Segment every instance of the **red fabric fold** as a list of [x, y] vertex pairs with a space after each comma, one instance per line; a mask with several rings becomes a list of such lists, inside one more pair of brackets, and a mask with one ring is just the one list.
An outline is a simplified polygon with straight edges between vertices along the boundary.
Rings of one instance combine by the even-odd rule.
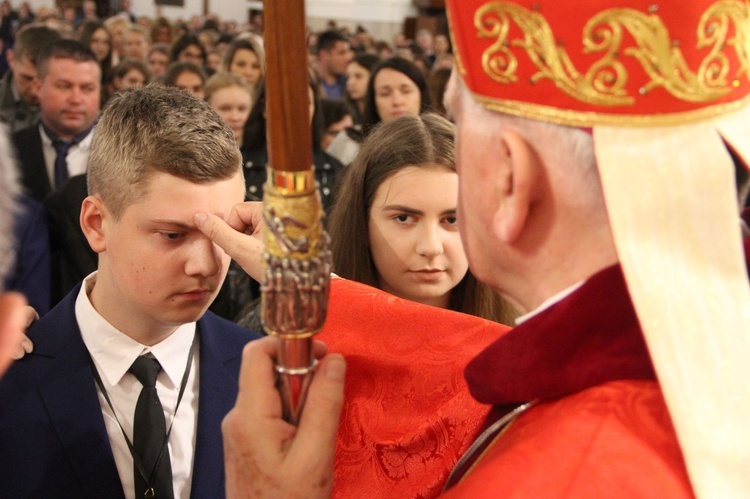
[[509, 329], [505, 326], [467, 315], [409, 302], [356, 282], [334, 278], [331, 288], [330, 306], [326, 326], [317, 338], [327, 343], [331, 351], [344, 354], [347, 361], [346, 402], [339, 430], [335, 460], [335, 497], [401, 498], [412, 497], [433, 497], [438, 495], [450, 471], [472, 441], [490, 409], [472, 399], [463, 376], [464, 367], [476, 354]]

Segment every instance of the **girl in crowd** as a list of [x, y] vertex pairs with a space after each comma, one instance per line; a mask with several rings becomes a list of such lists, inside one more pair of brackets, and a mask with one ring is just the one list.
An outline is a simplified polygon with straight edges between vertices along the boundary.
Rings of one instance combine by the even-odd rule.
[[360, 128], [349, 128], [337, 136], [326, 151], [346, 165], [352, 162], [358, 152], [363, 138], [378, 124], [406, 114], [418, 115], [429, 110], [431, 101], [426, 81], [420, 69], [413, 63], [400, 57], [392, 57], [381, 62], [373, 68], [368, 84], [364, 104], [364, 112]]
[[147, 85], [151, 79], [151, 74], [146, 64], [141, 60], [130, 58], [125, 58], [112, 70], [112, 89], [114, 93], [120, 90], [141, 87]]
[[222, 70], [244, 78], [247, 83], [255, 88], [265, 73], [264, 52], [260, 43], [254, 37], [248, 37], [235, 40], [227, 47], [222, 64]]
[[174, 42], [170, 56], [171, 62], [189, 62], [202, 68], [205, 64], [206, 57], [206, 53], [204, 48], [197, 37], [186, 33]]
[[468, 262], [462, 247], [456, 219], [458, 180], [454, 160], [454, 130], [452, 124], [438, 115], [428, 113], [420, 117], [409, 115], [383, 123], [367, 137], [357, 158], [347, 169], [340, 183], [340, 188], [328, 225], [336, 275], [373, 286], [405, 299], [475, 315], [498, 322], [509, 323], [513, 317], [513, 310], [498, 294], [479, 282], [468, 270]]
[[147, 54], [147, 61], [150, 70], [154, 78], [160, 78], [165, 74], [170, 63], [170, 47], [165, 43], [154, 43], [149, 50]]
[[124, 32], [131, 24], [129, 20], [121, 16], [112, 16], [104, 21], [104, 24], [110, 32], [112, 40], [112, 65], [114, 66], [118, 63], [124, 52]]
[[208, 79], [205, 88], [205, 98], [233, 131], [239, 147], [242, 147], [244, 128], [249, 116], [252, 105], [252, 90], [245, 80], [235, 75], [225, 72], [219, 72]]
[[154, 20], [151, 31], [151, 39], [154, 44], [159, 43], [171, 44], [173, 40], [173, 36], [174, 32], [172, 24], [167, 18], [159, 17]]
[[167, 85], [177, 87], [188, 91], [203, 101], [205, 95], [205, 86], [207, 77], [202, 68], [190, 62], [176, 62], [171, 64], [164, 76], [163, 81]]
[[[268, 162], [268, 153], [266, 145], [265, 86], [261, 79], [257, 92], [255, 101], [245, 129], [242, 151], [244, 164], [245, 181], [247, 186], [246, 199], [258, 201], [263, 199], [263, 186], [266, 180], [266, 166]], [[319, 185], [322, 203], [326, 209], [331, 206], [334, 196], [334, 189], [338, 174], [343, 168], [342, 164], [320, 148], [323, 125], [319, 102], [313, 82], [308, 81], [309, 111], [313, 151], [313, 161], [316, 179]]]
[[322, 136], [320, 145], [321, 149], [326, 150], [337, 136], [340, 133], [353, 126], [354, 126], [352, 107], [344, 100], [323, 98], [320, 102], [323, 121], [324, 132]]
[[139, 25], [133, 25], [125, 30], [124, 35], [123, 51], [123, 56], [140, 60], [145, 61], [149, 49], [151, 45], [150, 35], [146, 29]]
[[387, 121], [407, 114], [418, 115], [429, 110], [431, 102], [429, 93], [424, 75], [414, 63], [400, 57], [393, 57], [383, 61], [374, 68], [370, 79], [364, 107], [363, 130], [366, 135], [376, 125], [382, 121]]
[[365, 101], [368, 86], [372, 69], [377, 65], [380, 59], [377, 55], [367, 53], [363, 53], [355, 56], [347, 66], [347, 81], [346, 88], [348, 100], [353, 109], [355, 123], [361, 124], [364, 111]]
[[107, 28], [100, 21], [84, 21], [81, 26], [80, 39], [82, 43], [90, 48], [95, 55], [99, 63], [102, 70], [102, 78], [104, 79], [106, 73], [113, 67], [112, 60], [112, 38]]

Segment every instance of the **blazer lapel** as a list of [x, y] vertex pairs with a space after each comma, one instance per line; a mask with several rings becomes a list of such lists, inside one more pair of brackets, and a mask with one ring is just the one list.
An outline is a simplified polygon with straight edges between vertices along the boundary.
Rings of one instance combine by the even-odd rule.
[[24, 186], [26, 186], [28, 190], [27, 194], [38, 201], [42, 202], [47, 195], [52, 191], [52, 187], [47, 170], [46, 163], [44, 157], [42, 141], [38, 125], [38, 123], [21, 131], [14, 137], [20, 164], [19, 168]]
[[60, 348], [48, 373], [47, 382], [41, 384], [40, 393], [64, 450], [72, 463], [78, 478], [87, 497], [104, 497], [111, 498], [124, 497], [122, 487], [112, 453], [108, 435], [104, 423], [95, 383], [91, 369], [88, 353], [82, 340], [73, 310], [74, 300], [70, 299], [70, 307], [66, 307], [65, 316], [58, 323], [70, 326], [59, 328], [66, 331]]
[[232, 371], [227, 364], [233, 362], [238, 365], [241, 357], [241, 347], [239, 351], [229, 348], [231, 342], [226, 339], [222, 342], [221, 333], [204, 318], [198, 324], [200, 339], [200, 369], [198, 422], [191, 494], [192, 497], [224, 497], [224, 460], [221, 427], [221, 420], [234, 405], [238, 388], [237, 373]]

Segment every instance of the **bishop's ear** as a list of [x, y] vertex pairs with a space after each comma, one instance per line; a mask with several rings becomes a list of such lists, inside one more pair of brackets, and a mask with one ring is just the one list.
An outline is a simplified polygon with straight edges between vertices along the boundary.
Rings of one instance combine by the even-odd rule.
[[86, 197], [82, 203], [80, 215], [80, 224], [84, 234], [93, 250], [97, 253], [101, 253], [106, 249], [105, 238], [105, 225], [108, 217], [110, 216], [105, 207], [102, 201], [97, 195]]
[[529, 212], [541, 168], [540, 162], [535, 150], [527, 140], [513, 129], [507, 129], [502, 132], [498, 142], [500, 173], [496, 182], [497, 195], [499, 200], [493, 223], [497, 235], [503, 242], [511, 244], [518, 240], [527, 224]]

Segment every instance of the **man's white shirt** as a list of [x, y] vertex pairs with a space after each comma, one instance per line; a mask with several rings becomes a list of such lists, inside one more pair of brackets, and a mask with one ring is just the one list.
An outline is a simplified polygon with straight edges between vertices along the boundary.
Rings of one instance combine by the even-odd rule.
[[130, 451], [120, 428], [120, 423], [131, 444], [133, 437], [133, 423], [135, 408], [142, 386], [128, 370], [138, 356], [150, 353], [158, 360], [162, 367], [156, 382], [157, 393], [164, 410], [167, 429], [174, 422], [168, 445], [171, 463], [175, 498], [186, 499], [190, 497], [198, 412], [199, 368], [199, 350], [197, 342], [184, 394], [175, 417], [175, 408], [190, 349], [196, 332], [196, 322], [183, 325], [162, 342], [150, 347], [140, 344], [112, 326], [95, 310], [88, 296], [96, 281], [96, 271], [85, 279], [75, 303], [75, 311], [82, 338], [92, 358], [115, 411], [115, 415], [98, 387], [99, 400], [116, 465], [126, 498], [134, 499], [134, 465]]

